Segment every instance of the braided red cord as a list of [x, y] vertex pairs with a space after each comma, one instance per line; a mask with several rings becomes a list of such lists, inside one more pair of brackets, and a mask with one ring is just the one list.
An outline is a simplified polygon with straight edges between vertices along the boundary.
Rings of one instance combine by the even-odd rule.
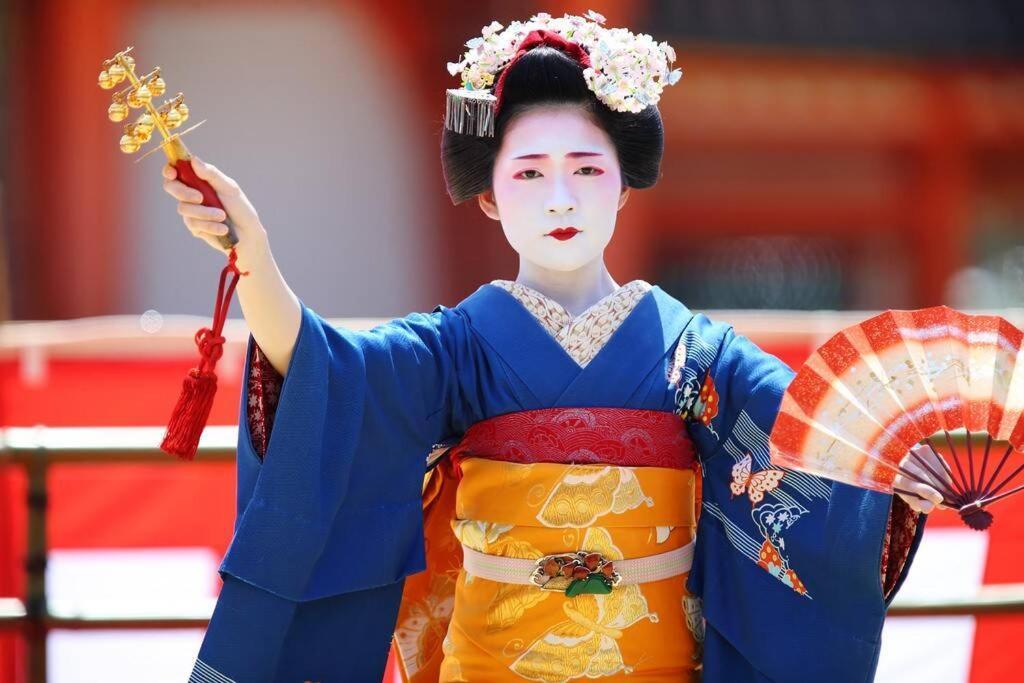
[[[216, 390], [216, 377], [214, 370], [217, 362], [223, 354], [224, 339], [222, 332], [233, 293], [240, 277], [249, 275], [249, 271], [241, 272], [237, 267], [237, 251], [233, 248], [229, 251], [228, 262], [220, 275], [212, 326], [202, 328], [195, 334], [195, 341], [200, 353], [200, 364], [189, 371], [184, 381], [182, 390], [169, 422], [167, 432], [161, 444], [161, 449], [182, 459], [190, 460], [194, 458], [201, 434], [208, 420]], [[225, 282], [230, 272], [234, 275], [225, 292]]]

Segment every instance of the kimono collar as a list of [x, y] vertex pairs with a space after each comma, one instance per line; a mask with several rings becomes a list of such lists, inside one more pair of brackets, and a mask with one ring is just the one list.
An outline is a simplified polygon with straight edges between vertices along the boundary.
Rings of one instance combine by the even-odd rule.
[[650, 284], [642, 280], [633, 280], [605, 296], [575, 317], [557, 301], [526, 285], [506, 280], [495, 280], [490, 283], [511, 293], [538, 321], [580, 366], [586, 366], [607, 342], [639, 301], [651, 288]]
[[553, 334], [566, 325], [574, 324], [603, 309], [616, 304], [629, 305], [629, 301], [642, 295], [650, 289], [651, 285], [643, 280], [635, 279], [619, 287], [599, 300], [580, 313], [574, 316], [563, 306], [552, 298], [533, 288], [519, 282], [498, 279], [492, 280], [490, 284], [500, 287], [511, 293], [525, 305], [532, 304], [540, 308], [550, 320], [545, 322]]
[[643, 381], [674, 345], [693, 315], [684, 305], [657, 286], [651, 287], [589, 363], [582, 368], [532, 314], [509, 291], [492, 284], [484, 284], [456, 307], [468, 317], [472, 327], [505, 362], [532, 394], [535, 404], [524, 408], [567, 406], [625, 406]]

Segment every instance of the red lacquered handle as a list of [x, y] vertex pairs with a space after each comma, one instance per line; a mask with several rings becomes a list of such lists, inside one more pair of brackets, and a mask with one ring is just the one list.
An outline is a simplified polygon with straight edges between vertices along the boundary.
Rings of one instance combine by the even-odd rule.
[[[196, 175], [189, 159], [179, 159], [173, 164], [177, 172], [177, 177], [183, 184], [200, 191], [203, 197], [202, 205], [222, 209], [227, 213], [211, 185], [206, 181]], [[228, 228], [228, 233], [217, 237], [224, 248], [229, 249], [238, 243], [237, 235], [229, 215], [224, 222]]]

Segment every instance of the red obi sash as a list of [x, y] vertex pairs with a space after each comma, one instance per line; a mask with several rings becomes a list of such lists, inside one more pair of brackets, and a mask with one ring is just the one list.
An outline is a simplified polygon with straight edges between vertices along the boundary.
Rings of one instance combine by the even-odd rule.
[[496, 416], [473, 424], [466, 432], [462, 439], [448, 454], [458, 477], [461, 473], [458, 463], [461, 458], [478, 457], [520, 463], [605, 464], [620, 466], [692, 469], [697, 463], [695, 448], [683, 421], [673, 413], [660, 411], [616, 408], [575, 407], [522, 411]]

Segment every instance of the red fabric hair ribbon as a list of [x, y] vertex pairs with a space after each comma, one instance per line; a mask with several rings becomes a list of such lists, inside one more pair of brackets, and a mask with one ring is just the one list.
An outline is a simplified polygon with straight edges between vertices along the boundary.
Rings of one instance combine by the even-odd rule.
[[502, 71], [494, 88], [495, 104], [495, 118], [500, 110], [502, 102], [502, 94], [505, 78], [510, 69], [519, 59], [533, 48], [543, 45], [549, 46], [561, 51], [585, 68], [592, 67], [589, 55], [581, 45], [565, 38], [558, 33], [544, 29], [532, 30], [520, 44], [514, 57]]

